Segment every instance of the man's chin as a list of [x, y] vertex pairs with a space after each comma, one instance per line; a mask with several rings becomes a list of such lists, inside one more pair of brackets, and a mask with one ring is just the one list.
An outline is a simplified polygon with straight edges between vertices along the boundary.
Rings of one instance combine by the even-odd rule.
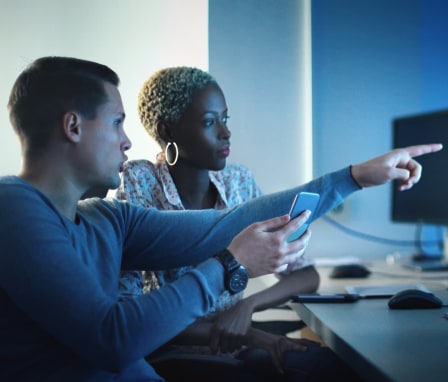
[[121, 180], [118, 176], [118, 179], [114, 179], [113, 182], [112, 180], [108, 186], [108, 189], [112, 189], [112, 190], [116, 189], [120, 186], [121, 182]]
[[84, 194], [81, 199], [96, 197], [104, 198], [107, 194], [109, 189], [109, 187], [100, 185], [95, 185], [97, 186], [93, 186], [85, 193]]
[[110, 178], [106, 181], [97, 184], [91, 187], [83, 196], [83, 198], [90, 197], [99, 197], [103, 198], [106, 197], [109, 190], [113, 190], [118, 188], [121, 182], [121, 180], [118, 174], [112, 178]]

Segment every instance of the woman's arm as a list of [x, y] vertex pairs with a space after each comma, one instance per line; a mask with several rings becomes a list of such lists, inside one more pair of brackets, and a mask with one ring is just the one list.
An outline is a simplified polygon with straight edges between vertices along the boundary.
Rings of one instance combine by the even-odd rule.
[[319, 281], [319, 274], [313, 266], [309, 266], [295, 271], [286, 276], [282, 277], [277, 283], [252, 295], [241, 300], [231, 308], [221, 313], [215, 319], [210, 336], [210, 346], [214, 351], [221, 350], [227, 350], [241, 346], [244, 342], [244, 338], [250, 330], [253, 312], [261, 311], [278, 305], [287, 302], [292, 295], [296, 294], [313, 292], [318, 289]]
[[303, 352], [307, 350], [307, 346], [311, 344], [318, 345], [317, 343], [306, 339], [299, 339], [276, 335], [255, 329], [251, 329], [248, 335], [247, 340], [248, 340], [247, 345], [252, 348], [258, 348], [266, 350], [269, 354], [274, 365], [280, 373], [283, 371], [283, 355], [285, 351]]
[[261, 311], [289, 301], [291, 296], [298, 294], [311, 293], [315, 292], [318, 288], [320, 280], [320, 276], [314, 266], [310, 266], [300, 269], [280, 278], [278, 282], [267, 288], [251, 295], [239, 302], [248, 306], [249, 309], [253, 312]]
[[201, 319], [192, 324], [170, 341], [170, 344], [175, 345], [203, 346], [209, 346], [211, 329], [212, 329], [213, 323], [209, 321], [205, 321]]

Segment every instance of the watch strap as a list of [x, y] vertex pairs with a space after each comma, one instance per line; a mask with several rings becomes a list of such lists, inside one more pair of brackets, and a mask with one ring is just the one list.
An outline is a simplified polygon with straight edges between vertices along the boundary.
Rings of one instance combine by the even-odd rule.
[[224, 268], [226, 272], [229, 272], [234, 270], [238, 268], [240, 265], [231, 252], [227, 249], [223, 249], [214, 256], [216, 259], [220, 261]]
[[236, 293], [241, 292], [246, 288], [249, 276], [247, 271], [245, 267], [238, 262], [233, 255], [228, 249], [224, 249], [218, 253], [214, 256], [218, 261], [220, 261], [224, 268], [224, 280], [225, 286], [228, 291], [232, 295]]

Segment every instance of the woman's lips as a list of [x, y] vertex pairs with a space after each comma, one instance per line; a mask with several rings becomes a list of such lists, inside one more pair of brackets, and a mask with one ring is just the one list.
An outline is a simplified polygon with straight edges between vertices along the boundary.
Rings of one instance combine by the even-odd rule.
[[226, 147], [218, 151], [218, 154], [223, 157], [228, 157], [230, 154], [230, 147]]

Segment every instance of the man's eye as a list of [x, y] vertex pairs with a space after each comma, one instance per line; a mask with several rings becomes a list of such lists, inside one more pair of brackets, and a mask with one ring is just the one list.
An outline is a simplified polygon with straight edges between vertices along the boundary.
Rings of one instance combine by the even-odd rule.
[[227, 124], [230, 117], [231, 116], [225, 115], [227, 116], [223, 116], [221, 121], [223, 124]]
[[120, 127], [122, 123], [122, 119], [118, 119], [114, 121], [114, 126], [116, 127]]

